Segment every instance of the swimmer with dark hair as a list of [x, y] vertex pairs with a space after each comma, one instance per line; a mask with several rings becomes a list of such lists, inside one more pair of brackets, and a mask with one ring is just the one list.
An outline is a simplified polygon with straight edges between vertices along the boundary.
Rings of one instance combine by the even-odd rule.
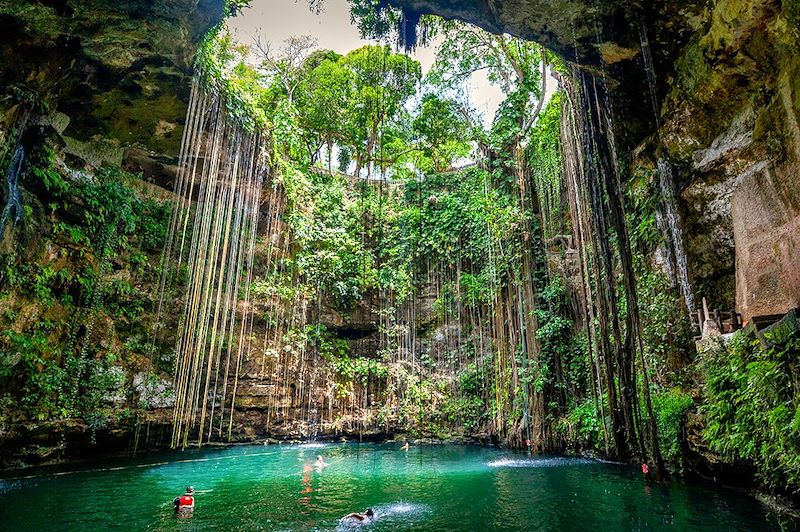
[[342, 518], [341, 521], [349, 520], [354, 520], [362, 523], [371, 521], [374, 517], [374, 512], [371, 508], [367, 508], [363, 514], [362, 513], [354, 512], [347, 515]]

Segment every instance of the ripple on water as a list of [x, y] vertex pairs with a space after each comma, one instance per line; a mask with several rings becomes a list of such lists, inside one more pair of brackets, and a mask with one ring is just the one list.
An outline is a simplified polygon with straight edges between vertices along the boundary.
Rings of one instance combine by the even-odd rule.
[[423, 514], [428, 513], [431, 511], [428, 505], [409, 502], [397, 502], [383, 505], [379, 505], [373, 508], [379, 518], [384, 516], [388, 516], [402, 514]]
[[[71, 468], [77, 473], [56, 477], [52, 468], [21, 472], [34, 478], [3, 478], [0, 482], [0, 530], [47, 530], [71, 532], [107, 532], [123, 524], [130, 530], [335, 530], [363, 532], [418, 530], [434, 531], [499, 529], [518, 530], [549, 530], [602, 528], [612, 530], [652, 529], [697, 530], [774, 530], [776, 524], [756, 501], [710, 484], [685, 483], [678, 478], [667, 488], [645, 483], [630, 469], [593, 460], [517, 454], [480, 447], [442, 446], [416, 448], [407, 454], [387, 445], [329, 443], [324, 451], [298, 449], [298, 445], [197, 450], [149, 455], [143, 459], [123, 459], [93, 464], [94, 469]], [[198, 508], [191, 522], [176, 522], [171, 502], [188, 483], [207, 493], [198, 496]], [[340, 523], [341, 517], [354, 510], [362, 511], [371, 505], [378, 519], [371, 523]], [[329, 455], [333, 465], [323, 473], [303, 466], [318, 454]], [[58, 511], [41, 512], [56, 500]]]
[[384, 519], [390, 519], [396, 517], [401, 517], [404, 519], [410, 519], [430, 513], [431, 509], [428, 505], [410, 502], [401, 501], [373, 506], [374, 516], [372, 520], [365, 522], [359, 521], [356, 519], [341, 519], [336, 528], [337, 531], [348, 531], [357, 530], [375, 523]]
[[328, 447], [331, 445], [327, 443], [314, 442], [310, 442], [308, 443], [299, 444], [297, 447], [301, 449], [318, 449]]
[[14, 490], [22, 488], [22, 482], [15, 480], [0, 480], [0, 495], [5, 494]]
[[571, 458], [556, 457], [552, 458], [528, 459], [521, 459], [503, 458], [491, 461], [485, 465], [495, 468], [509, 467], [512, 468], [545, 468], [580, 465], [586, 465], [594, 463], [593, 460], [582, 458]]

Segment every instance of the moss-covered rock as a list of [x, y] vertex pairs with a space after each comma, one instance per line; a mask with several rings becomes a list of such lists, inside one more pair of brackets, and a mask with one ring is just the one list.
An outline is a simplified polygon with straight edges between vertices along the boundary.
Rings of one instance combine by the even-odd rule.
[[71, 2], [11, 0], [0, 5], [0, 20], [9, 31], [0, 36], [0, 81], [5, 90], [0, 107], [14, 104], [11, 88], [21, 86], [36, 93], [43, 103], [69, 117], [69, 125], [64, 134], [79, 143], [102, 137], [115, 140], [121, 146], [140, 145], [155, 152], [174, 156], [178, 153], [189, 92], [189, 78], [194, 54], [199, 40], [223, 15], [223, 0], [132, 1], [122, 2], [99, 0], [76, 3]]
[[[31, 146], [23, 171], [25, 218], [13, 229], [7, 228], [0, 255], [0, 424], [0, 443], [4, 464], [17, 460], [49, 460], [64, 452], [75, 453], [74, 445], [59, 441], [61, 434], [81, 433], [87, 436], [81, 446], [113, 432], [120, 439], [131, 432], [141, 401], [157, 408], [168, 402], [168, 389], [162, 384], [171, 375], [170, 353], [175, 337], [166, 336], [153, 345], [152, 326], [158, 290], [160, 249], [167, 232], [170, 208], [162, 190], [157, 195], [138, 178], [110, 166], [91, 172], [70, 166], [55, 133], [42, 139], [23, 139]], [[59, 432], [34, 436], [39, 427], [57, 427]], [[35, 439], [38, 451], [29, 457], [26, 453]], [[168, 306], [180, 298], [169, 296]]]

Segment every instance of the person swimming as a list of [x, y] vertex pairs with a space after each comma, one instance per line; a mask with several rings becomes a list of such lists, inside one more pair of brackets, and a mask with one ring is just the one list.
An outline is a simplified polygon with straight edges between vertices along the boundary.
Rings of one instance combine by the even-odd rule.
[[194, 510], [195, 504], [194, 497], [195, 491], [192, 486], [188, 486], [184, 495], [175, 498], [173, 502], [175, 512], [179, 514], [189, 514]]
[[407, 440], [404, 445], [401, 448], [401, 450], [406, 451], [410, 450], [409, 449], [409, 443]]
[[329, 466], [330, 464], [326, 463], [322, 455], [318, 455], [317, 459], [314, 465], [317, 469], [321, 469]]
[[363, 514], [356, 512], [351, 513], [343, 517], [340, 521], [352, 520], [358, 522], [363, 523], [368, 522], [373, 520], [375, 515], [372, 508], [367, 508]]

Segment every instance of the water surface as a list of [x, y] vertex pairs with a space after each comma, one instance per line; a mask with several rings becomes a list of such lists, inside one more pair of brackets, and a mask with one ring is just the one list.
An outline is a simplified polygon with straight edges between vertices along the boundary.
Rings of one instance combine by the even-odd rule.
[[[115, 528], [143, 530], [469, 530], [758, 530], [778, 528], [778, 521], [757, 501], [741, 493], [709, 485], [675, 481], [665, 486], [645, 482], [633, 468], [584, 459], [526, 456], [489, 448], [466, 446], [412, 446], [408, 452], [399, 451], [400, 445], [307, 444], [235, 447], [163, 454], [109, 463], [104, 467], [39, 471], [32, 476], [0, 479], [0, 528], [14, 530], [97, 530]], [[189, 518], [176, 518], [171, 502], [190, 483], [198, 491], [195, 514]], [[377, 521], [357, 528], [338, 522], [343, 515], [370, 507], [375, 509]], [[312, 465], [320, 454], [331, 465], [321, 470]]]

